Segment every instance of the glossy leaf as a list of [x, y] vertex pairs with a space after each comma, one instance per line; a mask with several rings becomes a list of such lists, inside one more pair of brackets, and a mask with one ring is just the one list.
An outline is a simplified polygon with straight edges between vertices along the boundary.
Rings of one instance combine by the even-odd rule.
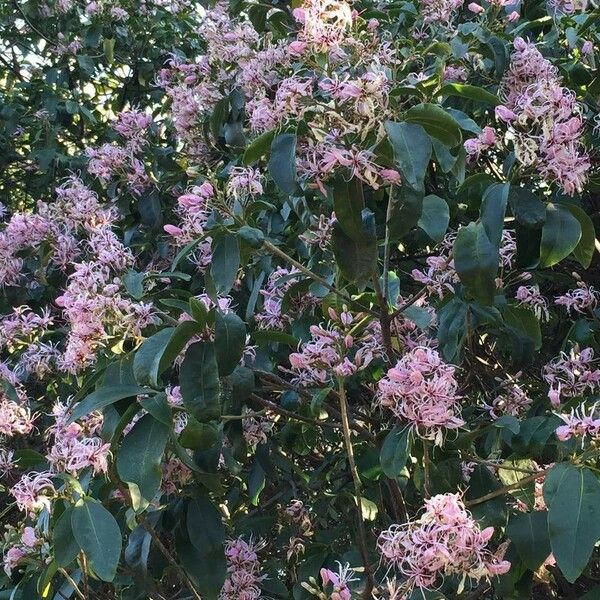
[[217, 312], [215, 320], [215, 345], [216, 359], [218, 366], [220, 376], [223, 377], [231, 374], [240, 361], [245, 348], [246, 338], [246, 327], [242, 319], [232, 312], [226, 313]]
[[215, 350], [213, 344], [209, 342], [196, 342], [188, 348], [180, 370], [180, 385], [184, 406], [201, 422], [216, 418], [220, 415], [220, 388]]
[[562, 205], [548, 203], [546, 209], [546, 220], [543, 226], [540, 250], [540, 265], [544, 267], [550, 267], [558, 263], [571, 254], [580, 242], [582, 234], [582, 230], [579, 221], [571, 212], [568, 208]]

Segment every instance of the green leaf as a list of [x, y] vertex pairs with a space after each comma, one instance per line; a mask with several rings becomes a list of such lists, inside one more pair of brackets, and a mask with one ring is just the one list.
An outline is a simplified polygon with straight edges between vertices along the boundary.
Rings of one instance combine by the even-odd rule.
[[145, 340], [135, 354], [133, 365], [133, 370], [136, 382], [142, 385], [148, 385], [158, 387], [158, 378], [160, 374], [160, 364], [163, 353], [175, 331], [174, 327], [167, 327]]
[[568, 208], [562, 205], [548, 203], [546, 207], [546, 221], [543, 225], [540, 252], [540, 266], [545, 267], [550, 267], [558, 263], [565, 258], [576, 248], [580, 241], [582, 234], [582, 229], [578, 220], [571, 212]]
[[71, 522], [73, 509], [69, 504], [58, 519], [54, 527], [53, 534], [53, 543], [55, 560], [60, 567], [68, 567], [76, 558], [79, 553], [80, 549], [78, 544], [74, 537]]
[[212, 255], [211, 268], [210, 272], [218, 294], [223, 295], [228, 294], [236, 281], [238, 268], [240, 263], [240, 254], [238, 237], [234, 234], [225, 234], [217, 239], [213, 244]]
[[263, 329], [252, 332], [251, 336], [254, 342], [259, 345], [263, 345], [269, 343], [282, 343], [293, 347], [297, 347], [299, 342], [298, 338], [279, 330], [261, 330]]
[[509, 200], [512, 212], [517, 221], [522, 225], [526, 227], [537, 229], [542, 227], [546, 219], [546, 206], [533, 191], [527, 188], [511, 186], [509, 194]]
[[505, 214], [508, 200], [509, 184], [494, 184], [487, 188], [483, 196], [480, 211], [480, 220], [483, 225], [488, 238], [495, 247], [499, 248], [501, 243]]
[[219, 397], [220, 389], [217, 364], [214, 346], [211, 342], [198, 342], [191, 345], [187, 351], [180, 370], [180, 384], [184, 405], [196, 419], [202, 422], [219, 417], [221, 413]]
[[120, 529], [113, 515], [108, 511], [97, 500], [87, 499], [78, 503], [73, 509], [71, 517], [71, 525], [74, 536], [80, 548], [86, 555], [90, 565], [96, 575], [102, 580], [108, 582], [112, 581], [115, 577], [122, 547], [122, 538]]
[[363, 196], [362, 183], [358, 178], [354, 177], [348, 181], [342, 178], [338, 178], [335, 182], [333, 189], [333, 201], [336, 218], [345, 234], [355, 241], [359, 241], [363, 234], [362, 212], [364, 208], [364, 200]]
[[445, 85], [439, 90], [438, 94], [444, 96], [456, 96], [496, 106], [500, 105], [501, 103], [500, 99], [494, 94], [480, 87], [471, 85], [454, 83], [450, 83]]
[[496, 288], [495, 283], [499, 261], [499, 250], [490, 241], [482, 223], [471, 223], [467, 226], [461, 227], [458, 232], [454, 244], [454, 261], [455, 267], [461, 281], [473, 297], [483, 304], [492, 304]]
[[532, 310], [523, 306], [515, 306], [507, 305], [503, 312], [504, 321], [518, 330], [525, 333], [532, 341], [536, 350], [541, 349], [542, 343], [542, 339], [540, 325], [539, 321]]
[[581, 469], [568, 464], [565, 468], [561, 468], [555, 491], [550, 498], [548, 517], [548, 529], [552, 551], [558, 566], [567, 580], [572, 583], [581, 575], [589, 560], [595, 545], [600, 537], [600, 484], [593, 472], [586, 468]]
[[422, 210], [421, 215], [417, 223], [419, 227], [425, 231], [431, 239], [438, 242], [442, 241], [447, 230], [449, 222], [449, 208], [447, 202], [443, 199], [435, 195], [428, 195], [423, 200]]
[[238, 230], [238, 234], [241, 239], [253, 248], [257, 249], [261, 248], [264, 242], [265, 237], [262, 231], [256, 228], [251, 227], [247, 225], [244, 225]]
[[438, 139], [448, 147], [453, 147], [462, 143], [462, 135], [460, 127], [456, 120], [438, 105], [428, 103], [424, 103], [411, 107], [406, 113], [405, 120], [412, 123], [418, 123], [425, 129], [428, 134]]
[[242, 163], [246, 166], [250, 165], [264, 156], [269, 150], [275, 134], [275, 130], [272, 130], [265, 132], [253, 140], [246, 148], [242, 157]]
[[374, 215], [366, 209], [363, 213], [363, 237], [359, 240], [354, 240], [345, 234], [339, 223], [335, 223], [332, 235], [332, 245], [337, 264], [342, 274], [347, 280], [360, 286], [366, 284], [376, 271], [377, 263], [377, 245]]
[[219, 371], [219, 376], [223, 377], [231, 374], [241, 359], [245, 348], [246, 334], [246, 325], [239, 316], [232, 312], [224, 314], [217, 312], [215, 323], [215, 345], [216, 359]]
[[113, 386], [104, 386], [96, 390], [74, 406], [69, 419], [70, 423], [89, 414], [94, 411], [102, 409], [120, 400], [127, 398], [134, 397], [138, 395], [151, 393], [154, 391], [149, 388], [131, 385], [117, 385]]
[[113, 62], [114, 58], [115, 38], [103, 38], [103, 51], [106, 58], [107, 63], [110, 64]]
[[440, 348], [444, 357], [447, 361], [452, 362], [461, 351], [467, 333], [466, 320], [468, 310], [468, 306], [464, 301], [459, 298], [454, 298], [438, 311], [438, 337]]
[[518, 553], [521, 559], [528, 569], [535, 571], [540, 567], [549, 555], [551, 551], [547, 522], [549, 514], [545, 511], [535, 511], [533, 512], [515, 514], [511, 515], [506, 530], [507, 536], [515, 546]]
[[252, 505], [257, 506], [259, 502], [259, 497], [265, 486], [266, 482], [265, 473], [259, 461], [255, 458], [249, 475], [248, 484], [248, 494]]
[[394, 159], [404, 179], [413, 187], [417, 188], [421, 186], [423, 181], [431, 158], [432, 144], [430, 137], [422, 126], [416, 123], [396, 122], [387, 121], [384, 125], [394, 152]]
[[144, 291], [143, 282], [145, 277], [145, 273], [139, 273], [132, 270], [128, 270], [123, 277], [123, 283], [125, 287], [128, 292], [134, 299], [139, 300], [143, 297]]
[[567, 205], [572, 214], [580, 223], [582, 234], [579, 242], [573, 251], [573, 256], [586, 270], [591, 264], [596, 245], [595, 229], [592, 221], [585, 211], [581, 207], [573, 205]]
[[140, 405], [157, 420], [169, 427], [171, 427], [173, 423], [172, 414], [172, 410], [169, 404], [165, 393], [162, 392], [150, 397], [140, 400]]
[[217, 140], [220, 137], [222, 128], [227, 118], [229, 111], [229, 97], [224, 97], [216, 103], [210, 118], [210, 128], [213, 135]]
[[170, 427], [155, 419], [152, 415], [148, 414], [142, 417], [125, 437], [120, 447], [117, 457], [117, 469], [120, 479], [127, 483], [136, 485], [142, 499], [146, 501], [133, 508], [145, 508], [159, 490], [162, 478], [161, 460], [169, 437]]
[[296, 165], [296, 134], [285, 133], [276, 136], [273, 140], [271, 146], [271, 152], [268, 164], [268, 170], [271, 177], [277, 186], [286, 194], [292, 196], [302, 194], [297, 182]]
[[422, 215], [423, 209], [424, 194], [423, 187], [415, 188], [407, 184], [396, 188], [391, 199], [392, 205], [389, 212], [387, 223], [392, 241], [396, 241], [402, 239], [411, 229], [417, 225]]
[[191, 542], [202, 554], [214, 554], [222, 556], [223, 560], [223, 573], [225, 564], [224, 549], [224, 544], [226, 533], [222, 520], [222, 515], [209, 498], [203, 495], [197, 495], [196, 499], [191, 500], [188, 505], [186, 522], [188, 534]]
[[381, 448], [380, 455], [380, 460], [381, 466], [385, 475], [393, 479], [398, 478], [405, 467], [411, 448], [411, 432], [409, 427], [405, 426], [398, 426], [388, 433]]
[[[521, 481], [527, 477], [526, 471], [534, 472], [536, 468], [532, 460], [527, 458], [519, 459], [512, 458], [504, 461], [498, 468], [498, 476], [504, 485], [518, 485]], [[531, 510], [534, 508], [535, 500], [535, 481], [530, 481], [521, 484], [510, 491], [511, 495], [521, 501]]]

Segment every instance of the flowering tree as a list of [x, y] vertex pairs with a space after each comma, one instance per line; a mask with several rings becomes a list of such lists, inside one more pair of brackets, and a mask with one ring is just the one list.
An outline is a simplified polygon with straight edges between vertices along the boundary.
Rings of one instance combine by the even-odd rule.
[[0, 228], [0, 514], [2, 519], [0, 597], [21, 600], [43, 598], [256, 600], [262, 598], [305, 600], [596, 597], [600, 531], [599, 301], [594, 220], [597, 213], [600, 79], [595, 62], [598, 10], [569, 0], [493, 0], [465, 5], [459, 0], [376, 2], [371, 0], [233, 1], [202, 6], [179, 0], [13, 0], [0, 6], [0, 123], [2, 224]]

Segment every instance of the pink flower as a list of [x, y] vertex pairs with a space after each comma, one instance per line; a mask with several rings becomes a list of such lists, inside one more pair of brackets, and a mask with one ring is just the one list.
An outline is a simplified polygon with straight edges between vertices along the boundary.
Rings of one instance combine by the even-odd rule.
[[520, 15], [517, 11], [513, 11], [507, 15], [507, 21], [512, 23], [518, 21], [520, 17]]
[[425, 347], [417, 347], [405, 354], [378, 384], [377, 404], [382, 407], [390, 409], [399, 420], [407, 422], [413, 429], [415, 433], [424, 439], [432, 440], [438, 445], [442, 445], [445, 429], [458, 429], [465, 423], [459, 416], [460, 407], [457, 382], [454, 377], [455, 367], [444, 363], [436, 350]]
[[480, 14], [484, 12], [484, 8], [478, 4], [474, 2], [473, 2], [468, 5], [468, 9], [472, 12], [476, 14]]
[[476, 581], [495, 575], [506, 573], [510, 567], [510, 562], [503, 560], [503, 548], [493, 554], [487, 547], [494, 531], [491, 527], [480, 530], [476, 522], [466, 509], [458, 494], [440, 494], [425, 501], [425, 509], [419, 519], [402, 525], [394, 525], [379, 535], [377, 546], [384, 562], [398, 571], [407, 580], [406, 591], [407, 595], [414, 588], [434, 589], [442, 578], [452, 575], [467, 577]]
[[501, 105], [496, 107], [495, 108], [495, 114], [497, 118], [505, 122], [509, 123], [517, 118], [517, 115], [511, 110], [505, 106]]
[[43, 509], [51, 511], [51, 498], [46, 495], [55, 493], [55, 489], [51, 478], [52, 474], [48, 472], [30, 472], [22, 477], [10, 490], [11, 495], [15, 498], [17, 506], [21, 510], [33, 515]]

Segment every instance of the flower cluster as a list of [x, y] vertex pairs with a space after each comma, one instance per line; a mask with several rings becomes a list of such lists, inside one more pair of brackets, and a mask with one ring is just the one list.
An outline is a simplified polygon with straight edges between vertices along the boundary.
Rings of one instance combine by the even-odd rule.
[[331, 320], [327, 327], [314, 325], [310, 327], [311, 340], [301, 345], [298, 352], [290, 354], [289, 358], [292, 372], [295, 376], [293, 382], [304, 386], [328, 384], [334, 378], [346, 378], [367, 367], [374, 359], [383, 355], [383, 350], [379, 323], [372, 321], [363, 326], [364, 315], [360, 314], [353, 315], [345, 309], [339, 314], [331, 307], [328, 313]]
[[543, 178], [550, 182], [556, 182], [569, 196], [582, 191], [591, 164], [582, 144], [583, 120], [580, 107], [571, 91], [563, 87], [557, 68], [544, 58], [535, 45], [517, 37], [514, 42], [515, 51], [512, 56], [511, 63], [502, 83], [504, 94], [504, 104], [496, 108], [497, 117], [510, 125], [513, 138], [516, 158], [523, 167], [535, 167]]
[[257, 600], [263, 594], [258, 584], [266, 578], [261, 573], [261, 565], [257, 553], [266, 546], [264, 542], [255, 542], [251, 539], [247, 543], [242, 537], [227, 541], [225, 548], [228, 575], [219, 595], [219, 600]]
[[455, 367], [444, 363], [437, 351], [426, 347], [417, 347], [403, 356], [394, 367], [388, 370], [387, 375], [378, 382], [377, 402], [380, 407], [390, 409], [398, 419], [409, 424], [414, 429], [415, 433], [424, 439], [432, 440], [438, 445], [442, 444], [445, 430], [458, 428], [464, 425], [464, 421], [460, 418], [460, 397], [457, 392], [458, 384], [455, 378]]
[[424, 513], [416, 520], [403, 525], [394, 525], [380, 534], [377, 545], [383, 561], [388, 565], [394, 568], [407, 579], [405, 592], [408, 596], [413, 588], [434, 589], [441, 578], [450, 575], [456, 575], [478, 581], [483, 578], [506, 573], [510, 567], [510, 563], [502, 559], [502, 551], [492, 553], [487, 547], [495, 530], [491, 527], [481, 530], [477, 523], [466, 509], [458, 494], [440, 494], [425, 501]]
[[597, 308], [600, 298], [600, 294], [591, 286], [589, 286], [583, 282], [579, 282], [576, 289], [570, 290], [566, 293], [556, 298], [555, 304], [565, 307], [571, 315], [571, 311], [582, 314], [589, 311], [593, 311]]
[[542, 374], [543, 379], [550, 385], [548, 396], [553, 406], [559, 406], [563, 398], [570, 398], [580, 396], [587, 392], [592, 393], [599, 389], [600, 383], [600, 369], [595, 368], [597, 361], [594, 357], [594, 352], [592, 348], [586, 348], [580, 351], [574, 349], [568, 354], [563, 352], [543, 367]]
[[585, 438], [597, 439], [600, 432], [600, 419], [597, 412], [597, 402], [586, 412], [586, 408], [584, 404], [575, 409], [571, 410], [570, 414], [558, 414], [565, 424], [558, 427], [555, 432], [558, 439], [562, 441], [567, 441], [573, 437], [580, 438], [583, 444]]

